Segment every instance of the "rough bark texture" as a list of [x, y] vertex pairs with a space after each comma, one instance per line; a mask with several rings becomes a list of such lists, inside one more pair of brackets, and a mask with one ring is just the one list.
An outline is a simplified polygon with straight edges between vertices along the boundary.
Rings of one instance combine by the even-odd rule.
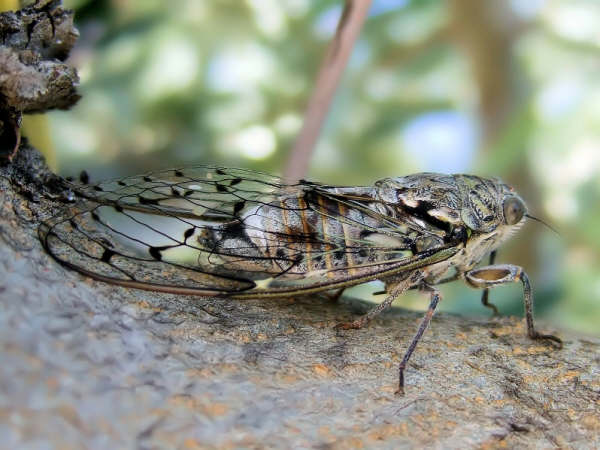
[[[366, 330], [336, 331], [332, 325], [355, 317], [369, 307], [363, 302], [346, 298], [336, 304], [317, 296], [273, 301], [237, 301], [157, 294], [105, 285], [65, 270], [44, 253], [36, 237], [37, 222], [55, 211], [59, 204], [46, 198], [57, 191], [34, 151], [23, 147], [12, 165], [0, 169], [0, 440], [5, 448], [136, 448], [331, 447], [408, 448], [412, 447], [463, 448], [471, 447], [598, 448], [600, 439], [600, 341], [558, 332], [565, 341], [564, 350], [555, 350], [527, 339], [523, 322], [518, 318], [478, 319], [438, 314], [417, 349], [407, 372], [407, 394], [403, 397], [395, 395], [398, 363], [422, 315], [397, 309], [380, 316]], [[549, 331], [549, 325], [537, 324], [541, 330]]]
[[15, 12], [0, 13], [0, 159], [12, 157], [19, 144], [20, 136], [20, 121], [22, 113], [36, 113], [51, 109], [66, 109], [73, 105], [79, 98], [76, 90], [79, 80], [76, 69], [62, 62], [67, 57], [79, 34], [73, 25], [73, 12], [63, 9], [60, 0], [39, 0], [34, 5]]
[[80, 98], [76, 93], [78, 77], [74, 68], [62, 62], [66, 58], [79, 35], [73, 24], [73, 12], [62, 8], [60, 1], [37, 1], [33, 6], [14, 12], [0, 13], [0, 93], [7, 104], [25, 113], [39, 112], [56, 108], [68, 108]]

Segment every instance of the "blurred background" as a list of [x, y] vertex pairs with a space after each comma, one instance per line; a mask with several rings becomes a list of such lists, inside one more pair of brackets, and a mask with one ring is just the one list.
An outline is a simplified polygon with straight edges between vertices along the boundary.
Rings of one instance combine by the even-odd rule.
[[[533, 282], [537, 316], [562, 327], [600, 336], [600, 47], [600, 3], [594, 0], [375, 0], [341, 82], [312, 160], [308, 177], [323, 182], [350, 185], [370, 184], [377, 179], [420, 171], [459, 172], [501, 176], [525, 198], [532, 213], [548, 221], [561, 232], [559, 236], [531, 220], [499, 254], [498, 260], [524, 266]], [[70, 60], [80, 70], [82, 100], [69, 112], [53, 112], [49, 117], [58, 173], [75, 176], [85, 168], [94, 181], [162, 168], [211, 162], [280, 173], [302, 123], [302, 116], [326, 47], [334, 34], [344, 2], [337, 0], [173, 0], [65, 0], [65, 6], [75, 9], [81, 37]], [[480, 293], [456, 282], [443, 288], [444, 296], [440, 309], [470, 315], [489, 315], [490, 311], [479, 304]], [[522, 314], [522, 288], [517, 285], [493, 290], [491, 298], [503, 314]], [[424, 310], [428, 300], [412, 294], [397, 301], [402, 307]], [[370, 285], [354, 288], [352, 295], [368, 298], [379, 287]]]

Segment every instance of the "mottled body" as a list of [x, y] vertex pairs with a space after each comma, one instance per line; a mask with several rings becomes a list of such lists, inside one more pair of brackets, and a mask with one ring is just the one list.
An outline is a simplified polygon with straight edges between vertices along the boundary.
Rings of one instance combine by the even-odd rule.
[[403, 369], [432, 315], [440, 297], [431, 286], [461, 277], [472, 286], [486, 289], [505, 282], [523, 281], [529, 336], [557, 340], [551, 336], [539, 335], [534, 329], [531, 309], [532, 299], [528, 278], [519, 267], [506, 265], [474, 268], [484, 257], [491, 253], [522, 225], [527, 217], [525, 205], [512, 188], [497, 180], [468, 175], [451, 175], [424, 173], [381, 180], [369, 187], [338, 187], [305, 181], [287, 183], [276, 177], [246, 170], [202, 166], [188, 169], [175, 169], [93, 185], [68, 185], [80, 200], [40, 226], [40, 237], [47, 250], [62, 264], [98, 279], [131, 287], [187, 294], [228, 296], [236, 299], [298, 295], [342, 288], [375, 279], [384, 280], [389, 295], [383, 303], [358, 321], [340, 325], [344, 328], [360, 328], [405, 290], [415, 288], [432, 291], [430, 308], [401, 366], [401, 387], [403, 382]]
[[430, 174], [424, 173], [393, 179], [381, 180], [372, 187], [338, 187], [320, 186], [316, 196], [314, 185], [298, 186], [280, 194], [269, 203], [256, 205], [240, 211], [240, 220], [213, 229], [201, 244], [220, 255], [222, 271], [237, 271], [255, 280], [278, 276], [278, 281], [324, 276], [330, 279], [343, 279], [350, 275], [364, 275], [372, 272], [373, 266], [383, 267], [401, 261], [409, 261], [423, 252], [452, 248], [457, 250], [456, 254], [446, 260], [420, 269], [426, 282], [433, 285], [453, 271], [466, 272], [502, 243], [519, 226], [501, 227], [501, 202], [506, 195], [514, 196], [509, 187], [496, 181], [473, 176]]

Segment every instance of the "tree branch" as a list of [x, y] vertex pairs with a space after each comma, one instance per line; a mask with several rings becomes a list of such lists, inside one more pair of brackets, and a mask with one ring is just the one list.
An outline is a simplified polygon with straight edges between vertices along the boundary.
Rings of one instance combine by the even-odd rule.
[[291, 180], [301, 179], [307, 172], [310, 158], [312, 154], [328, 111], [337, 86], [368, 12], [372, 0], [346, 0], [344, 9], [334, 37], [328, 48], [317, 77], [316, 85], [308, 104], [304, 117], [303, 125], [291, 151], [284, 173], [285, 177]]
[[[523, 321], [517, 318], [469, 318], [440, 313], [434, 317], [406, 371], [406, 396], [395, 396], [398, 363], [423, 314], [395, 308], [383, 314], [362, 330], [335, 331], [333, 326], [367, 311], [368, 303], [344, 297], [337, 305], [317, 296], [290, 299], [239, 301], [159, 294], [111, 286], [85, 278], [60, 266], [44, 252], [36, 237], [37, 223], [61, 206], [45, 190], [52, 179], [35, 151], [25, 147], [19, 151], [13, 164], [0, 169], [0, 360], [0, 422], [6, 447], [28, 447], [40, 442], [56, 447], [84, 447], [99, 441], [103, 447], [333, 447], [515, 447], [522, 448], [599, 446], [600, 424], [599, 340], [558, 333], [565, 340], [564, 350], [554, 350], [527, 338]], [[539, 331], [557, 331], [538, 322]]]

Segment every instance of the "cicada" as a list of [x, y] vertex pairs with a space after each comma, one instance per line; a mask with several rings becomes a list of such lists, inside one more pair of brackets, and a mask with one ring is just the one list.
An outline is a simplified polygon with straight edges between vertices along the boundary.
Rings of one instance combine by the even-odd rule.
[[[533, 339], [546, 339], [559, 343], [558, 337], [537, 333], [533, 320], [533, 296], [528, 276], [521, 267], [508, 264], [492, 265], [496, 249], [523, 225], [528, 216], [525, 203], [513, 189], [499, 180], [459, 174], [422, 173], [377, 181], [373, 186], [357, 187], [334, 186], [309, 181], [287, 182], [278, 177], [254, 171], [210, 166], [172, 169], [95, 184], [69, 185], [79, 200], [40, 226], [39, 235], [46, 250], [60, 263], [95, 279], [133, 288], [203, 296], [222, 296], [240, 300], [251, 298], [279, 298], [337, 290], [376, 279], [385, 282], [386, 299], [365, 315], [352, 322], [339, 324], [342, 329], [360, 328], [392, 304], [394, 299], [409, 289], [420, 289], [431, 293], [429, 308], [399, 367], [399, 391], [403, 392], [405, 366], [430, 321], [440, 298], [436, 285], [459, 279], [476, 288], [484, 289], [483, 302], [490, 306], [486, 296], [489, 288], [512, 282], [522, 282], [528, 336]], [[490, 266], [477, 265], [490, 254]]]

